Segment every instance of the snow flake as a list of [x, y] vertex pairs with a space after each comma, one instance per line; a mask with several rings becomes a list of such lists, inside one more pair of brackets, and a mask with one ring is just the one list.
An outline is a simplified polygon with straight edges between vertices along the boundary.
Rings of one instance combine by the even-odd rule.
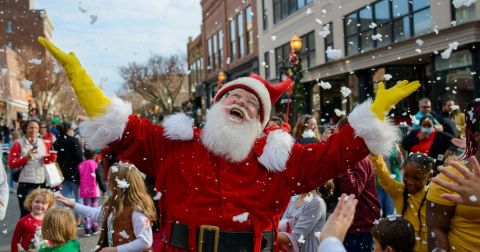
[[227, 57], [226, 62], [227, 65], [231, 63], [231, 58], [229, 57]]
[[320, 81], [321, 82], [317, 84], [324, 89], [329, 89], [333, 86], [328, 82]]
[[344, 97], [348, 97], [352, 92], [348, 87], [342, 86], [340, 89], [340, 91]]
[[424, 44], [424, 41], [421, 39], [417, 39], [416, 41], [416, 45], [417, 43], [420, 47], [421, 46]]
[[324, 38], [326, 38], [330, 33], [330, 24], [326, 24], [326, 25], [322, 27], [322, 29], [319, 33], [319, 35], [323, 37]]
[[7, 234], [8, 230], [6, 227], [3, 231], [2, 229], [2, 234]]
[[124, 179], [121, 180], [117, 178], [115, 178], [116, 182], [117, 182], [117, 186], [122, 189], [127, 189], [129, 186], [128, 182]]
[[478, 200], [477, 196], [476, 195], [473, 195], [469, 196], [469, 201], [472, 202], [477, 202]]
[[320, 239], [320, 236], [321, 232], [317, 231], [318, 232], [314, 232], [314, 236], [318, 239]]
[[351, 24], [352, 23], [352, 19], [348, 19], [347, 24], [347, 26]]
[[272, 35], [271, 38], [272, 41], [276, 41], [277, 37], [276, 35]]
[[321, 10], [323, 14], [326, 14], [328, 12], [324, 9]]
[[125, 230], [122, 231], [118, 234], [124, 238], [124, 239], [128, 239], [129, 237], [129, 236], [126, 232]]
[[112, 173], [114, 173], [118, 172], [118, 167], [114, 165], [110, 167]]
[[339, 49], [333, 49], [329, 46], [326, 51], [327, 57], [329, 59], [335, 60], [336, 59], [340, 58], [342, 55], [342, 51]]
[[42, 61], [41, 59], [37, 59], [36, 58], [28, 60], [29, 63], [37, 65], [40, 65]]
[[161, 198], [162, 194], [161, 192], [157, 192], [155, 196], [154, 195], [153, 200], [159, 200]]
[[452, 3], [453, 4], [455, 8], [459, 8], [463, 6], [468, 7], [476, 2], [478, 0], [453, 0]]
[[371, 36], [372, 38], [372, 40], [377, 40], [381, 42], [382, 42], [382, 39], [383, 35], [379, 33], [376, 34]]
[[310, 9], [312, 8], [308, 8], [306, 11], [306, 15], [310, 15], [314, 12]]
[[390, 74], [384, 74], [384, 80], [388, 81], [394, 77]]
[[98, 18], [98, 16], [96, 15], [90, 15], [90, 23], [91, 25], [95, 24]]
[[431, 233], [431, 237], [434, 238], [436, 237], [436, 233], [432, 231]]
[[377, 24], [373, 22], [369, 25], [369, 28], [373, 29], [378, 26], [377, 25]]
[[334, 111], [336, 115], [336, 116], [341, 117], [346, 115], [346, 112], [341, 110], [337, 108], [335, 108]]
[[388, 176], [392, 179], [395, 179], [396, 177], [396, 175], [394, 174], [390, 174], [390, 176]]
[[248, 220], [248, 217], [249, 213], [247, 212], [245, 212], [239, 215], [233, 216], [232, 220], [237, 222], [242, 223]]
[[79, 9], [81, 13], [86, 13], [88, 10], [81, 7], [78, 7], [78, 9]]
[[416, 52], [420, 54], [421, 52], [422, 54], [422, 50], [420, 48], [416, 48], [415, 51]]
[[324, 23], [320, 20], [321, 19], [316, 18], [316, 22], [320, 24], [321, 25]]
[[96, 176], [96, 174], [95, 173], [91, 173], [90, 175], [95, 178]]
[[302, 244], [305, 243], [305, 239], [303, 234], [302, 233], [297, 241], [299, 241], [297, 242]]
[[474, 75], [476, 74], [476, 72], [472, 72], [469, 74]]
[[458, 42], [451, 42], [453, 43], [449, 43], [448, 48], [441, 53], [441, 58], [444, 59], [449, 59], [451, 54], [453, 50], [457, 50], [457, 48], [459, 44]]
[[32, 81], [28, 80], [23, 80], [20, 82], [22, 86], [22, 88], [27, 89], [29, 89], [31, 87], [32, 83]]
[[451, 22], [450, 24], [453, 26], [456, 26], [457, 22], [454, 20], [452, 21]]
[[433, 31], [434, 29], [434, 31], [436, 34], [437, 36], [439, 33], [438, 27], [439, 26], [435, 25]]

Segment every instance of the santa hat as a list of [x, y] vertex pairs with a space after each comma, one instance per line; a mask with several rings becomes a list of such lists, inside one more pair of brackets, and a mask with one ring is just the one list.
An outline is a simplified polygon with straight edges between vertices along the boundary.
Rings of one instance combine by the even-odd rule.
[[217, 93], [214, 99], [214, 103], [215, 102], [219, 101], [225, 94], [234, 89], [240, 88], [244, 89], [253, 94], [257, 97], [260, 106], [259, 113], [260, 117], [260, 121], [263, 127], [267, 126], [270, 116], [271, 106], [276, 103], [283, 93], [287, 91], [291, 92], [293, 87], [292, 82], [290, 79], [277, 84], [273, 85], [256, 74], [253, 74], [248, 77], [242, 77], [227, 83], [220, 88]]

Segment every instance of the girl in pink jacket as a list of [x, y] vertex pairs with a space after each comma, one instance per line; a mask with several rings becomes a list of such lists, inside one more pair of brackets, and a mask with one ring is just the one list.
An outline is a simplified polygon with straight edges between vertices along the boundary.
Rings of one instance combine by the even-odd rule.
[[[99, 198], [101, 196], [101, 192], [105, 192], [106, 190], [101, 169], [99, 169], [99, 164], [94, 160], [95, 152], [88, 150], [84, 151], [85, 160], [78, 165], [80, 178], [79, 193], [79, 197], [83, 198], [83, 204], [87, 206], [97, 207]], [[85, 236], [90, 236], [93, 234], [98, 234], [100, 230], [98, 228], [98, 223], [85, 216], [83, 224], [85, 232]]]

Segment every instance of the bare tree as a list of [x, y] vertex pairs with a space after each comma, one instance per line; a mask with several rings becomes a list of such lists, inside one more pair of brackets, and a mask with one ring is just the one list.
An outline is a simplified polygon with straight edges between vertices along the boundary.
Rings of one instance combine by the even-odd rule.
[[20, 64], [20, 75], [18, 75], [19, 80], [24, 88], [30, 88], [37, 108], [40, 116], [43, 119], [49, 111], [53, 110], [54, 102], [55, 100], [63, 88], [68, 88], [67, 84], [68, 82], [67, 76], [63, 69], [57, 65], [55, 61], [50, 57], [47, 56], [43, 57], [39, 57], [39, 54], [30, 49], [23, 49], [18, 54], [18, 61]]
[[124, 87], [134, 91], [141, 95], [146, 100], [158, 105], [164, 113], [168, 114], [172, 113], [175, 101], [180, 93], [184, 81], [187, 76], [185, 70], [185, 57], [177, 54], [167, 57], [156, 55], [151, 56], [146, 64], [141, 64], [133, 62], [129, 63], [127, 67], [120, 67], [119, 71], [121, 76], [124, 80]]

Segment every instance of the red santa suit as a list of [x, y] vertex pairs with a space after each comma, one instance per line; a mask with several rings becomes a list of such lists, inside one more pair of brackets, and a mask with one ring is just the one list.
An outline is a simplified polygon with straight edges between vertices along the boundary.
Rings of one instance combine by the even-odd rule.
[[[341, 128], [340, 132], [330, 137], [326, 143], [303, 145], [294, 144], [294, 140], [287, 132], [276, 130], [258, 140], [247, 158], [240, 162], [230, 162], [225, 157], [216, 155], [206, 148], [200, 139], [202, 130], [193, 127], [190, 118], [183, 114], [177, 114], [166, 118], [161, 126], [151, 124], [148, 120], [132, 115], [130, 105], [118, 99], [112, 99], [112, 105], [107, 114], [81, 125], [81, 131], [87, 142], [92, 147], [107, 146], [117, 154], [118, 159], [133, 163], [148, 176], [155, 177], [157, 190], [162, 194], [160, 204], [162, 225], [165, 232], [162, 238], [165, 251], [186, 251], [172, 241], [172, 231], [177, 223], [188, 226], [188, 250], [197, 251], [197, 230], [202, 225], [210, 225], [218, 227], [221, 232], [253, 232], [252, 251], [272, 251], [272, 248], [262, 247], [263, 231], [272, 231], [275, 242], [279, 220], [288, 203], [291, 196], [296, 193], [305, 193], [313, 190], [328, 180], [340, 175], [358, 161], [362, 160], [369, 152], [383, 153], [395, 139], [395, 129], [378, 119], [371, 110], [369, 102], [360, 105], [349, 116], [350, 123]], [[267, 105], [268, 110], [263, 109], [262, 121], [263, 127], [270, 110]], [[265, 97], [259, 96], [260, 103], [265, 103]]]

